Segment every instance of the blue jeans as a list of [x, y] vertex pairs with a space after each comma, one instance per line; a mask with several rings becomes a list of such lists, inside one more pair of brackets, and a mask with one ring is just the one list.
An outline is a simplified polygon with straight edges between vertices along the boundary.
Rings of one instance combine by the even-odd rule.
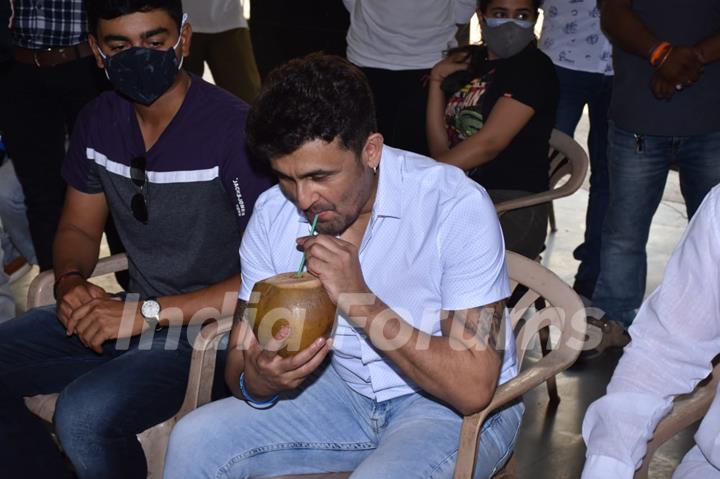
[[[9, 278], [2, 267], [3, 264], [4, 252], [2, 248], [0, 248], [0, 323], [12, 319], [15, 315], [16, 311], [14, 297], [10, 289]], [[3, 234], [3, 227], [1, 217], [0, 220], [0, 238]]]
[[103, 478], [144, 479], [147, 474], [146, 461], [136, 434], [173, 416], [179, 409], [184, 397], [192, 349], [187, 340], [187, 328], [163, 330], [131, 338], [128, 348], [117, 348], [115, 342], [105, 342], [103, 355], [99, 355], [82, 345], [77, 336], [67, 337], [52, 307], [34, 309], [13, 320], [0, 324], [0, 468], [3, 477], [36, 477], [49, 478], [64, 477], [67, 469], [43, 422], [26, 410], [22, 397], [60, 392], [54, 416], [55, 430], [64, 450], [76, 469], [77, 477], [92, 479]]
[[613, 77], [597, 73], [578, 71], [556, 66], [556, 71], [560, 85], [560, 93], [556, 121], [556, 128], [573, 137], [575, 129], [581, 117], [584, 106], [588, 105], [590, 124], [588, 143], [590, 166], [590, 186], [585, 228], [584, 242], [575, 249], [574, 256], [580, 263], [576, 276], [576, 283], [584, 282], [591, 285], [587, 293], [592, 295], [592, 287], [595, 283], [600, 271], [601, 231], [609, 199], [609, 188], [607, 154], [608, 113]]
[[632, 323], [637, 309], [641, 304], [645, 293], [647, 265], [646, 248], [652, 218], [661, 200], [670, 165], [677, 162], [679, 169], [681, 191], [685, 200], [688, 217], [692, 216], [710, 189], [720, 182], [720, 132], [688, 137], [674, 137], [639, 135], [618, 128], [611, 121], [609, 131], [609, 147], [608, 152], [610, 179], [610, 201], [603, 229], [601, 260], [601, 270], [592, 302], [609, 316], [627, 326]]
[[4, 263], [6, 264], [22, 255], [30, 264], [38, 264], [35, 254], [26, 213], [25, 200], [22, 188], [18, 180], [11, 160], [6, 160], [0, 167], [0, 218], [2, 222], [4, 231], [0, 236], [1, 246], [5, 254]]
[[[352, 478], [451, 478], [454, 470], [462, 419], [457, 413], [423, 394], [411, 394], [378, 403], [351, 390], [330, 365], [322, 368], [297, 391], [283, 396], [272, 408], [265, 410], [254, 409], [241, 400], [230, 398], [209, 404], [193, 412], [181, 420], [172, 431], [163, 477], [170, 479], [275, 477], [284, 475], [354, 470]], [[475, 478], [487, 478], [504, 465], [514, 446], [523, 410], [521, 402], [500, 411], [487, 419], [482, 429]]]

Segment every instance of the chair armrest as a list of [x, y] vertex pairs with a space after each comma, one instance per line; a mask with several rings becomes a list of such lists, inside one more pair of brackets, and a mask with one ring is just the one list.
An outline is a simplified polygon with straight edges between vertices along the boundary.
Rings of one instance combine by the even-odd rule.
[[233, 316], [225, 316], [203, 327], [194, 342], [186, 394], [183, 404], [176, 417], [177, 421], [194, 409], [210, 402], [212, 390], [218, 345], [223, 335], [229, 333], [232, 328], [233, 322]]
[[648, 442], [646, 454], [640, 467], [635, 475], [635, 479], [644, 479], [648, 477], [650, 463], [655, 452], [660, 446], [677, 434], [704, 417], [715, 397], [717, 388], [720, 381], [720, 364], [715, 366], [710, 376], [698, 385], [692, 393], [675, 398], [671, 412], [661, 420], [654, 431], [652, 439]]
[[[463, 421], [454, 479], [472, 479], [478, 447], [480, 430], [484, 421], [489, 414], [523, 395], [525, 393], [566, 369], [575, 362], [580, 353], [579, 345], [583, 345], [586, 323], [581, 323], [575, 318], [564, 318], [567, 323], [563, 324], [563, 318], [549, 310], [552, 313], [533, 317], [525, 326], [520, 334], [518, 346], [526, 350], [532, 339], [541, 329], [553, 325], [563, 330], [558, 347], [510, 380], [497, 388], [489, 405], [480, 412], [465, 417]], [[575, 312], [582, 308], [581, 302], [574, 307]], [[576, 298], [577, 304], [581, 300]], [[529, 327], [530, 331], [524, 332]]]
[[[54, 273], [51, 269], [41, 273], [33, 279], [28, 289], [27, 304], [28, 309], [51, 304], [55, 301], [53, 289], [54, 281]], [[96, 277], [124, 270], [128, 268], [128, 261], [126, 253], [122, 253], [99, 259], [93, 272], [90, 277]]]
[[495, 204], [495, 208], [498, 215], [501, 215], [508, 211], [550, 202], [555, 199], [572, 194], [572, 192], [560, 195], [558, 193], [562, 188], [561, 186], [560, 188], [533, 194], [510, 200], [503, 201]]

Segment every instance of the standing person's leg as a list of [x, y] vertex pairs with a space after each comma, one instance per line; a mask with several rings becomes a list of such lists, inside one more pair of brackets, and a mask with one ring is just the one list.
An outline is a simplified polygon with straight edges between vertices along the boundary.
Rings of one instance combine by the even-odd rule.
[[[18, 254], [22, 256], [31, 264], [37, 264], [37, 260], [33, 246], [26, 212], [25, 201], [22, 188], [17, 178], [12, 160], [8, 159], [0, 167], [0, 217], [2, 221], [5, 234], [9, 237], [12, 246]], [[7, 262], [15, 258], [6, 258]]]
[[172, 431], [163, 476], [168, 479], [184, 478], [189, 479], [212, 477], [217, 478], [232, 478], [271, 477], [293, 474], [331, 472], [352, 470], [375, 449], [377, 442], [371, 416], [373, 401], [352, 391], [327, 362], [296, 391], [283, 394], [278, 402], [269, 409], [255, 409], [243, 401], [233, 397], [211, 403], [194, 411], [180, 421]]
[[641, 304], [645, 293], [647, 264], [646, 245], [653, 216], [661, 200], [671, 160], [673, 139], [669, 137], [639, 136], [616, 127], [610, 122], [608, 141], [608, 159], [609, 165], [610, 199], [602, 233], [601, 270], [592, 300], [594, 305], [627, 328], [632, 323], [637, 309]]
[[682, 194], [685, 200], [688, 218], [692, 217], [706, 195], [714, 186], [720, 183], [720, 132], [706, 134], [678, 139], [676, 154], [679, 167], [680, 183]]
[[249, 30], [245, 28], [239, 28], [213, 35], [209, 45], [207, 61], [217, 85], [234, 94], [248, 103], [252, 102], [260, 87], [260, 76], [255, 61]]
[[[389, 401], [383, 415], [378, 416], [378, 427], [380, 431], [380, 442], [377, 449], [355, 469], [351, 479], [374, 479], [380, 477], [414, 479], [452, 479], [455, 467], [463, 418], [458, 413], [439, 403], [418, 393]], [[524, 409], [522, 403], [516, 403], [497, 412], [487, 418], [481, 429], [477, 459], [473, 477], [477, 479], [488, 479], [504, 466], [513, 450]]]
[[589, 98], [589, 89], [591, 86], [585, 73], [556, 66], [555, 69], [559, 83], [560, 89], [560, 94], [557, 107], [555, 128], [573, 137], [578, 123], [582, 115], [583, 109]]
[[590, 184], [585, 228], [584, 243], [575, 250], [574, 254], [575, 258], [581, 260], [577, 273], [574, 287], [587, 297], [591, 299], [600, 270], [600, 259], [602, 228], [609, 202], [609, 185], [607, 151], [608, 141], [608, 114], [612, 83], [612, 77], [600, 74], [591, 74], [593, 77], [592, 88], [589, 92], [589, 106], [590, 128], [588, 138], [588, 144], [590, 164]]
[[204, 73], [204, 64], [208, 55], [208, 46], [212, 36], [213, 35], [193, 32], [191, 47], [189, 56], [184, 59], [183, 66], [184, 69], [202, 77]]
[[393, 146], [427, 156], [429, 152], [426, 130], [426, 116], [428, 91], [427, 86], [430, 70], [411, 70], [392, 72], [392, 94], [400, 100], [395, 112], [392, 128], [392, 136], [395, 142]]
[[52, 269], [52, 245], [64, 199], [65, 184], [60, 175], [60, 169], [65, 151], [65, 124], [61, 108], [54, 94], [46, 82], [49, 72], [31, 65], [16, 64], [12, 67], [8, 80], [12, 93], [8, 98], [9, 110], [5, 138], [9, 155], [13, 160], [16, 173], [24, 192], [30, 231], [40, 270]]
[[394, 134], [394, 128], [395, 120], [400, 104], [400, 99], [395, 93], [393, 78], [393, 72], [387, 70], [375, 68], [360, 68], [366, 76], [373, 94], [375, 106], [378, 130], [383, 136], [386, 144], [392, 147], [398, 147]]

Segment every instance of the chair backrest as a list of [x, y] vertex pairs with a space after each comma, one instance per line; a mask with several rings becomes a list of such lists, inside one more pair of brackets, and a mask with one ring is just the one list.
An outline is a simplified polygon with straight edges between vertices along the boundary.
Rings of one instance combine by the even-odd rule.
[[495, 205], [496, 211], [500, 214], [510, 210], [540, 204], [571, 195], [582, 186], [589, 167], [589, 159], [583, 148], [572, 137], [554, 128], [549, 143], [549, 158], [550, 162], [549, 177], [550, 190], [511, 200], [500, 202]]
[[[499, 387], [491, 404], [488, 412], [521, 395], [572, 365], [582, 350], [585, 341], [586, 317], [584, 305], [578, 296], [571, 287], [551, 271], [537, 262], [508, 250], [506, 258], [511, 287], [514, 291], [519, 284], [528, 289], [517, 301], [510, 311], [510, 319], [516, 334], [516, 350], [519, 366], [522, 367], [525, 354], [542, 328], [549, 327], [557, 338], [550, 353], [520, 372], [519, 378], [529, 373], [533, 376], [532, 380], [525, 379], [519, 384], [513, 384], [517, 378]], [[535, 309], [537, 299], [544, 299], [545, 307], [539, 310]], [[510, 399], [504, 388], [512, 389]]]
[[569, 176], [568, 181], [560, 188], [565, 188], [561, 191], [571, 194], [579, 189], [583, 184], [589, 165], [589, 159], [584, 149], [573, 138], [557, 129], [553, 129], [549, 143], [549, 151], [548, 155], [550, 160], [549, 181], [550, 189], [560, 189], [556, 187], [564, 177]]

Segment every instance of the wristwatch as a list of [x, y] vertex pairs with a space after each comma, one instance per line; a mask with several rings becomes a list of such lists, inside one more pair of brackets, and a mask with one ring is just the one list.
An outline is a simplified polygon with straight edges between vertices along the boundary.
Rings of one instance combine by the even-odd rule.
[[159, 322], [160, 316], [161, 307], [159, 303], [155, 297], [150, 297], [143, 301], [140, 309], [140, 313], [143, 318], [150, 328], [152, 328], [156, 331], [163, 329]]

